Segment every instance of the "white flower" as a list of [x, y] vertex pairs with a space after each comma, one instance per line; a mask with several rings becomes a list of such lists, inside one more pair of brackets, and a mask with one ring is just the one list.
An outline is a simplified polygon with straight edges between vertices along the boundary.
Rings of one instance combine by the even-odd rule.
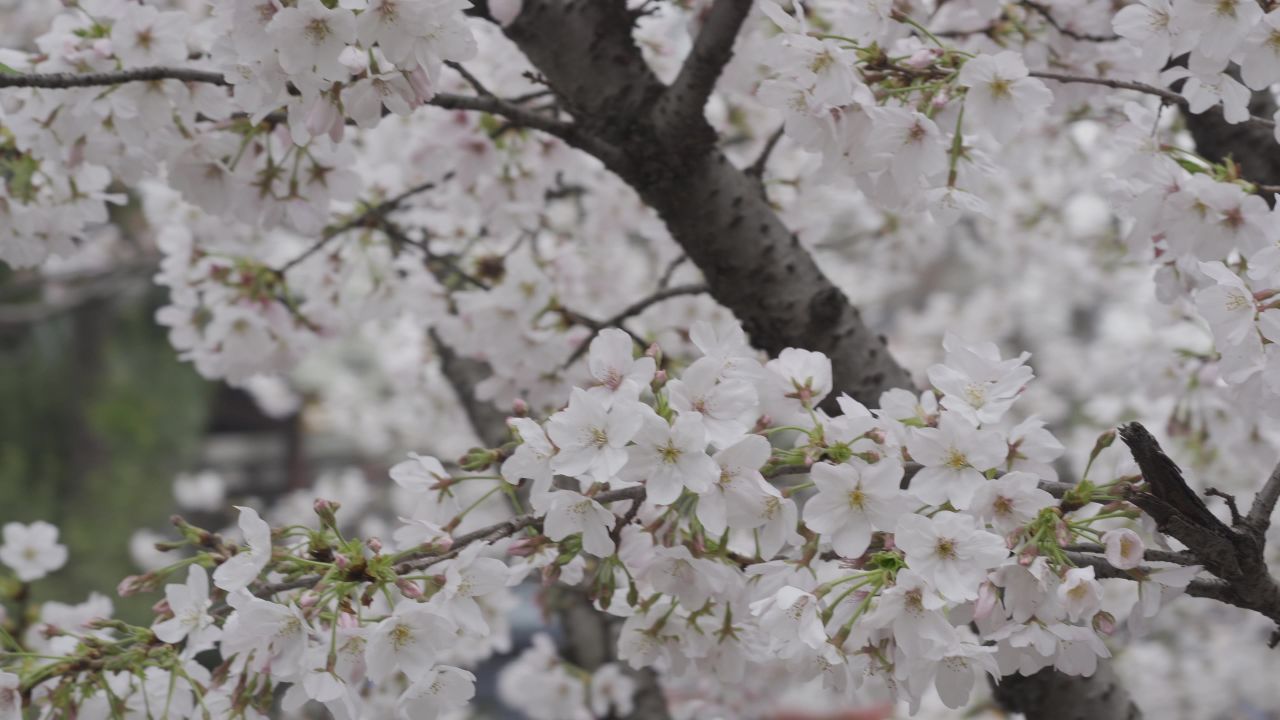
[[213, 579], [216, 586], [230, 593], [245, 588], [254, 581], [270, 561], [272, 551], [270, 526], [251, 507], [235, 506], [239, 513], [239, 527], [245, 539], [247, 546], [217, 567], [214, 572]]
[[348, 115], [359, 127], [368, 129], [377, 125], [383, 114], [383, 107], [399, 116], [406, 116], [410, 114], [417, 100], [413, 87], [403, 73], [389, 72], [390, 73], [371, 74], [345, 87], [341, 94], [342, 105]]
[[1193, 33], [1180, 34], [1173, 20], [1173, 10], [1169, 0], [1142, 0], [1136, 3], [1128, 4], [1117, 12], [1112, 22], [1116, 34], [1131, 41], [1141, 52], [1141, 67], [1149, 71], [1158, 71], [1164, 67], [1171, 55], [1185, 53], [1195, 39]]
[[1246, 85], [1255, 90], [1263, 90], [1280, 81], [1280, 9], [1274, 9], [1263, 17], [1253, 28], [1246, 40], [1244, 53], [1240, 60], [1241, 74]]
[[1248, 33], [1257, 25], [1264, 14], [1255, 0], [1178, 0], [1176, 10], [1180, 26], [1198, 30], [1199, 40], [1195, 48], [1196, 52], [1224, 63]]
[[209, 578], [204, 568], [193, 564], [189, 569], [186, 584], [166, 584], [165, 595], [174, 617], [155, 624], [152, 629], [158, 638], [165, 643], [176, 644], [185, 638], [187, 642], [185, 654], [189, 656], [212, 647], [222, 632], [209, 613], [212, 602], [209, 598]]
[[961, 69], [957, 79], [959, 85], [969, 88], [964, 101], [966, 128], [989, 134], [999, 141], [1008, 140], [1026, 119], [1046, 109], [1053, 100], [1052, 94], [1044, 84], [1038, 80], [1028, 77], [1029, 73], [1020, 55], [1014, 52], [1008, 51], [992, 55], [980, 55], [967, 61]]
[[545, 511], [546, 496], [550, 489], [554, 474], [551, 468], [551, 459], [557, 450], [551, 443], [541, 425], [527, 418], [509, 418], [508, 423], [519, 435], [521, 442], [510, 457], [506, 459], [501, 467], [501, 475], [510, 484], [517, 485], [525, 478], [532, 480], [530, 491], [530, 502], [537, 511]]
[[894, 584], [881, 592], [872, 610], [863, 620], [869, 628], [891, 627], [895, 641], [901, 649], [910, 656], [926, 655], [932, 648], [948, 645], [955, 633], [953, 628], [941, 611], [947, 603], [920, 575], [909, 568], [902, 568], [896, 575]]
[[988, 481], [977, 487], [969, 507], [969, 512], [990, 523], [996, 531], [1005, 534], [1030, 521], [1043, 509], [1056, 503], [1053, 496], [1038, 487], [1039, 479], [1030, 473], [1020, 472], [1010, 472], [997, 479]]
[[1228, 123], [1235, 124], [1247, 121], [1250, 116], [1248, 105], [1251, 94], [1247, 87], [1226, 73], [1192, 66], [1194, 68], [1174, 67], [1164, 71], [1160, 77], [1162, 84], [1170, 84], [1180, 79], [1186, 79], [1181, 92], [1188, 102], [1187, 109], [1194, 114], [1201, 114], [1219, 103], [1223, 105], [1223, 117]]
[[296, 605], [283, 605], [252, 596], [248, 591], [241, 589], [228, 593], [227, 603], [235, 610], [224, 625], [220, 648], [224, 656], [239, 655], [247, 658], [252, 653], [255, 668], [271, 667], [273, 673], [285, 676], [298, 670], [310, 636], [310, 626]]
[[300, 0], [295, 7], [287, 7], [276, 12], [266, 29], [277, 50], [280, 65], [290, 76], [304, 76], [314, 69], [322, 79], [337, 81], [348, 79], [349, 72], [339, 59], [346, 45], [356, 40], [356, 20], [351, 11], [341, 8], [330, 9], [318, 0]]
[[601, 331], [591, 342], [588, 357], [588, 367], [591, 374], [599, 385], [591, 390], [604, 396], [606, 407], [615, 395], [631, 400], [636, 400], [641, 392], [651, 383], [656, 370], [656, 364], [653, 358], [646, 356], [636, 358], [633, 354], [633, 342], [629, 333], [615, 328], [608, 328]]
[[624, 673], [618, 664], [610, 662], [598, 667], [591, 678], [589, 703], [592, 711], [596, 716], [601, 718], [609, 716], [611, 708], [615, 711], [615, 717], [625, 717], [631, 714], [633, 707], [633, 699], [636, 689], [636, 681]]
[[22, 700], [20, 690], [20, 679], [18, 675], [5, 671], [0, 671], [0, 720], [21, 720], [23, 716]]
[[411, 601], [404, 601], [397, 605], [390, 616], [380, 622], [370, 633], [366, 649], [366, 658], [369, 678], [376, 682], [382, 682], [399, 670], [412, 680], [422, 679], [431, 670], [440, 651], [456, 641], [456, 626], [428, 605]]
[[728, 528], [743, 530], [753, 529], [767, 522], [766, 505], [771, 501], [781, 501], [781, 493], [773, 486], [766, 482], [759, 470], [768, 460], [772, 451], [769, 441], [759, 435], [747, 435], [736, 443], [716, 453], [713, 459], [719, 467], [719, 474], [711, 489], [699, 496], [696, 512], [699, 521], [711, 535], [718, 537]]
[[774, 359], [764, 365], [772, 374], [773, 395], [768, 412], [778, 422], [788, 422], [794, 418], [807, 418], [806, 410], [815, 408], [832, 390], [832, 368], [830, 359], [821, 353], [795, 348], [786, 348]]
[[459, 710], [475, 695], [475, 676], [466, 670], [446, 665], [441, 665], [429, 669], [408, 688], [400, 697], [398, 703], [399, 715], [406, 720], [436, 720], [442, 713]]
[[655, 556], [638, 578], [650, 584], [657, 590], [677, 598], [687, 611], [691, 612], [702, 608], [712, 595], [724, 589], [722, 567], [712, 560], [701, 558], [694, 558], [688, 548], [682, 545], [655, 548]]
[[615, 544], [609, 533], [617, 519], [613, 513], [592, 499], [568, 490], [558, 490], [550, 495], [550, 504], [543, 523], [543, 531], [550, 540], [559, 541], [572, 534], [582, 533], [582, 551], [597, 557], [607, 557], [615, 552]]
[[1088, 620], [1101, 609], [1101, 587], [1095, 578], [1095, 572], [1092, 566], [1080, 568], [1072, 568], [1068, 570], [1057, 590], [1059, 602], [1072, 621]]
[[910, 492], [929, 505], [940, 505], [948, 501], [959, 510], [967, 508], [976, 489], [986, 482], [984, 472], [1000, 465], [1008, 455], [1008, 445], [1000, 432], [992, 430], [979, 430], [957, 413], [946, 412], [940, 416], [937, 428], [913, 428], [906, 441], [911, 458], [925, 466], [911, 479]]
[[759, 378], [762, 368], [757, 359], [757, 352], [751, 348], [741, 327], [736, 323], [728, 323], [718, 328], [705, 321], [697, 321], [690, 327], [690, 340], [703, 354], [719, 368], [719, 376], [726, 378]]
[[1010, 554], [1002, 538], [981, 529], [971, 516], [943, 511], [930, 518], [914, 514], [905, 515], [900, 519], [895, 534], [895, 544], [904, 551], [908, 565], [948, 599], [958, 603], [978, 598], [978, 586], [985, 579], [988, 570], [1000, 564]]
[[482, 636], [489, 634], [489, 627], [484, 619], [482, 610], [475, 598], [493, 594], [506, 586], [510, 572], [505, 563], [498, 559], [478, 556], [487, 547], [482, 543], [474, 543], [466, 548], [455, 558], [445, 562], [445, 584], [431, 600], [432, 605], [438, 607], [465, 629]]
[[700, 414], [710, 443], [719, 449], [736, 442], [751, 426], [757, 415], [758, 399], [756, 390], [750, 382], [735, 378], [719, 379], [723, 363], [711, 358], [701, 358], [685, 369], [680, 378], [671, 380], [667, 385], [669, 401], [672, 408], [681, 414], [694, 412]]
[[444, 60], [463, 62], [470, 59], [476, 54], [477, 46], [462, 12], [472, 4], [467, 0], [373, 0], [365, 11], [361, 13], [358, 23], [359, 36], [363, 44], [369, 45], [376, 42], [391, 62], [404, 69], [416, 64], [422, 66], [433, 78]]
[[1241, 277], [1230, 270], [1220, 262], [1200, 263], [1200, 270], [1217, 282], [1195, 293], [1196, 308], [1208, 323], [1218, 344], [1228, 346], [1240, 345], [1249, 334], [1256, 334], [1255, 316], [1257, 311], [1252, 292]]
[[188, 52], [185, 40], [186, 31], [191, 25], [189, 16], [182, 12], [160, 12], [150, 5], [127, 5], [123, 13], [111, 27], [111, 48], [126, 66], [160, 66], [178, 64], [186, 61]]
[[409, 453], [410, 459], [397, 464], [390, 469], [389, 475], [396, 484], [408, 491], [417, 501], [412, 513], [413, 519], [426, 521], [439, 525], [446, 524], [462, 510], [454, 493], [446, 493], [439, 489], [440, 485], [448, 486], [453, 479], [437, 458]]
[[757, 617], [760, 628], [770, 642], [770, 652], [782, 659], [792, 658], [804, 648], [816, 650], [826, 643], [827, 637], [819, 612], [819, 601], [814, 595], [799, 588], [788, 585], [781, 588], [771, 596], [751, 603], [750, 608], [752, 615]]
[[574, 388], [567, 408], [553, 415], [546, 423], [545, 430], [551, 440], [560, 450], [551, 460], [551, 468], [558, 473], [601, 483], [610, 482], [627, 463], [628, 453], [625, 447], [640, 429], [643, 419], [639, 403], [615, 401], [611, 407], [606, 407], [603, 400], [579, 388]]
[[871, 465], [856, 457], [843, 464], [817, 463], [811, 468], [810, 477], [818, 489], [817, 494], [807, 500], [804, 510], [805, 525], [828, 540], [837, 553], [846, 558], [857, 558], [865, 552], [870, 542], [873, 530], [891, 531], [900, 515], [907, 511], [905, 494], [898, 488], [904, 471], [901, 464], [889, 457]]
[[934, 684], [940, 698], [949, 709], [958, 710], [968, 703], [976, 676], [983, 672], [987, 673], [994, 679], [998, 679], [1001, 674], [994, 657], [996, 649], [971, 642], [962, 642], [957, 638], [952, 638], [951, 642], [935, 656], [930, 659], [934, 674]]
[[946, 146], [940, 130], [933, 121], [921, 113], [897, 107], [877, 108], [869, 150], [885, 154], [888, 162], [888, 172], [903, 194], [907, 194], [919, 191], [931, 177], [947, 169]]
[[942, 406], [962, 414], [974, 424], [993, 423], [999, 421], [1011, 406], [1020, 392], [1033, 378], [1033, 372], [1024, 364], [1031, 354], [1023, 352], [1018, 358], [1002, 360], [998, 349], [994, 343], [969, 343], [948, 331], [943, 344], [947, 352], [944, 363], [931, 366], [927, 371], [931, 384], [943, 393]]
[[0, 561], [12, 569], [19, 580], [25, 583], [38, 580], [59, 569], [67, 562], [67, 548], [58, 543], [58, 528], [44, 521], [37, 521], [28, 525], [12, 522], [4, 524], [3, 529], [4, 544], [0, 546]]
[[644, 481], [647, 492], [647, 500], [658, 505], [669, 505], [677, 500], [685, 488], [697, 494], [707, 493], [719, 475], [719, 466], [706, 452], [707, 443], [705, 429], [698, 413], [683, 413], [671, 424], [647, 408], [642, 414], [643, 423], [634, 438], [636, 444], [628, 448], [630, 458], [626, 468], [627, 479], [634, 481]]
[[1131, 529], [1121, 528], [1108, 531], [1103, 535], [1102, 540], [1106, 548], [1105, 554], [1108, 561], [1112, 566], [1121, 569], [1133, 569], [1140, 565], [1144, 556], [1145, 546], [1140, 536]]

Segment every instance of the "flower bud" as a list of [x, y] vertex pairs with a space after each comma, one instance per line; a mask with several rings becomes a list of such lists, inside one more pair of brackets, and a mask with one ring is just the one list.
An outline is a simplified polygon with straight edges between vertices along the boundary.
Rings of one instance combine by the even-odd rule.
[[512, 408], [512, 412], [515, 417], [524, 418], [529, 416], [529, 407], [527, 402], [521, 398], [517, 398], [513, 401]]
[[416, 582], [401, 578], [396, 581], [396, 586], [404, 597], [415, 600], [421, 598], [424, 593], [421, 587]]
[[317, 498], [313, 504], [313, 510], [319, 518], [323, 527], [336, 528], [337, 524], [336, 519], [336, 512], [341, 507], [339, 503], [321, 498]]
[[369, 537], [366, 542], [367, 547], [375, 554], [379, 554], [384, 546], [378, 537]]
[[989, 581], [985, 581], [979, 587], [979, 592], [977, 601], [974, 610], [974, 620], [980, 620], [984, 619], [991, 613], [995, 606], [998, 598], [997, 592], [993, 584]]
[[1111, 613], [1104, 611], [1099, 611], [1093, 616], [1092, 623], [1094, 630], [1100, 634], [1110, 636], [1116, 631], [1116, 622], [1115, 618]]

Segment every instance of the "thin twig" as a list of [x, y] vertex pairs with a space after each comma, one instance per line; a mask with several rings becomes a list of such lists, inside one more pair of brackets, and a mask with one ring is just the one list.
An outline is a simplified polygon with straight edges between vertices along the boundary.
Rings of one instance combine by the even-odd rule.
[[1242, 518], [1239, 512], [1234, 495], [1221, 491], [1214, 487], [1210, 487], [1205, 490], [1205, 495], [1209, 496], [1218, 497], [1225, 501], [1229, 510], [1233, 526], [1239, 526], [1242, 522]]
[[[590, 342], [604, 329], [611, 327], [620, 327], [625, 320], [639, 314], [654, 304], [673, 297], [706, 293], [710, 289], [704, 284], [690, 284], [661, 289], [632, 304], [612, 317], [602, 321], [595, 321], [575, 313], [571, 313], [576, 321], [590, 328], [592, 332], [586, 337], [565, 362], [562, 367], [567, 368], [587, 352]], [[627, 331], [639, 344], [644, 345], [635, 335]]]
[[[1139, 82], [1095, 77], [1081, 76], [1045, 71], [1032, 71], [1028, 74], [1033, 77], [1067, 83], [1090, 84], [1145, 93], [1159, 97], [1167, 103], [1176, 105], [1185, 109], [1189, 107], [1189, 101], [1181, 95], [1170, 90]], [[1255, 116], [1251, 116], [1244, 123], [1273, 130], [1276, 124], [1273, 120]]]
[[[435, 547], [407, 554], [394, 568], [399, 575], [415, 570], [419, 570], [455, 557], [466, 547], [476, 542], [490, 543], [502, 538], [508, 537], [525, 528], [539, 525], [545, 517], [531, 513], [514, 517], [507, 520], [456, 536], [447, 550]], [[264, 598], [281, 592], [314, 586], [325, 578], [320, 574], [311, 574], [292, 580], [263, 586], [255, 590], [254, 594]], [[591, 498], [602, 504], [623, 500], [643, 500], [646, 495], [645, 486], [635, 486], [599, 493]]]
[[667, 288], [670, 284], [677, 269], [688, 260], [687, 254], [681, 253], [668, 264], [656, 285], [659, 290]]
[[414, 195], [433, 189], [437, 185], [432, 181], [412, 187], [389, 199], [369, 207], [363, 212], [344, 223], [325, 231], [319, 241], [275, 271], [280, 277], [319, 251], [337, 236], [349, 230], [374, 224], [382, 217], [394, 210], [398, 205]]
[[785, 126], [780, 126], [769, 136], [762, 150], [756, 160], [744, 170], [744, 173], [755, 178], [762, 178], [768, 161], [773, 151], [784, 133]]
[[494, 94], [473, 74], [462, 65], [454, 61], [445, 61], [445, 65], [458, 72], [475, 91], [479, 96], [486, 97], [494, 97]]
[[1114, 34], [1106, 35], [1099, 35], [1077, 31], [1064, 27], [1053, 15], [1049, 7], [1030, 0], [1022, 0], [1021, 4], [1039, 14], [1058, 32], [1063, 35], [1079, 41], [1090, 42], [1111, 42], [1121, 40], [1120, 36]]

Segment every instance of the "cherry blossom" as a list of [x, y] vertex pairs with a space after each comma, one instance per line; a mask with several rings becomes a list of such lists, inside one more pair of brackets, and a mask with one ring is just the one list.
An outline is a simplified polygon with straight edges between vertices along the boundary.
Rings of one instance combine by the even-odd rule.
[[58, 528], [44, 521], [37, 521], [28, 525], [14, 522], [6, 523], [3, 528], [3, 542], [0, 546], [0, 561], [13, 570], [18, 579], [23, 582], [35, 581], [63, 567], [66, 563], [68, 555], [66, 547], [58, 543]]

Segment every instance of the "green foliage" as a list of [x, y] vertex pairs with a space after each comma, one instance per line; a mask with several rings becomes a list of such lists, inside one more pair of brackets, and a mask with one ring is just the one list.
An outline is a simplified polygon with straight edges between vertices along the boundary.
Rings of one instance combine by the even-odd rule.
[[44, 520], [57, 524], [71, 556], [66, 567], [36, 584], [35, 599], [80, 602], [92, 591], [104, 592], [116, 602], [120, 618], [139, 620], [154, 597], [117, 598], [114, 587], [124, 576], [138, 571], [130, 559], [128, 543], [134, 527], [163, 528], [172, 509], [171, 481], [175, 473], [190, 464], [205, 426], [209, 385], [176, 359], [146, 302], [131, 302], [112, 309], [105, 303], [78, 309], [0, 339], [0, 509], [0, 522]]

